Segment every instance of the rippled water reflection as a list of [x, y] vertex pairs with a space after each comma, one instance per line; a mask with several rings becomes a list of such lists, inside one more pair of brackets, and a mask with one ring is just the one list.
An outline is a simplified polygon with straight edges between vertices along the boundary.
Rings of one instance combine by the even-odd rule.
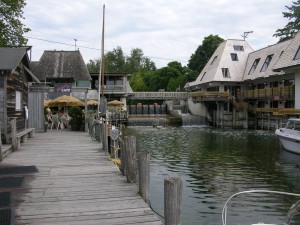
[[[264, 189], [280, 191], [300, 193], [299, 171], [300, 167], [300, 156], [289, 153], [280, 149], [279, 142], [273, 132], [263, 131], [230, 130], [195, 127], [170, 127], [159, 129], [148, 127], [130, 127], [125, 131], [126, 135], [133, 135], [137, 137], [137, 151], [147, 151], [151, 153], [150, 192], [150, 199], [153, 208], [163, 215], [163, 179], [168, 176], [179, 176], [183, 181], [183, 214], [182, 225], [214, 225], [221, 224], [221, 214], [223, 206], [228, 197], [237, 192], [252, 189]], [[294, 197], [260, 194], [238, 196], [228, 208], [228, 224], [252, 224], [260, 221], [279, 224], [285, 216], [288, 209], [298, 199]], [[292, 224], [300, 224], [299, 219]]]

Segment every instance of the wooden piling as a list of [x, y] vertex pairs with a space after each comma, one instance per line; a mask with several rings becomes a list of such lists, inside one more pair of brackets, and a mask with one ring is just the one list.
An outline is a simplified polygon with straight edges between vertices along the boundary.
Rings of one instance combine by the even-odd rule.
[[181, 225], [181, 215], [182, 195], [182, 181], [180, 178], [176, 177], [166, 177], [164, 181], [164, 209], [165, 225]]
[[134, 136], [126, 136], [124, 140], [124, 144], [125, 162], [125, 172], [127, 180], [130, 183], [136, 183], [136, 172], [137, 174], [136, 165], [136, 137]]
[[3, 159], [2, 150], [2, 140], [1, 135], [2, 137], [1, 130], [1, 121], [0, 124], [0, 163]]
[[17, 138], [16, 134], [17, 135], [16, 119], [16, 117], [12, 117], [10, 121], [11, 127], [11, 131], [12, 147], [12, 151], [17, 151], [18, 147]]
[[125, 165], [126, 167], [125, 162], [125, 157], [124, 142], [122, 141], [120, 141], [120, 156], [121, 164], [119, 168], [122, 174], [123, 175], [125, 176], [126, 175], [125, 172]]
[[139, 157], [139, 193], [143, 199], [148, 205], [149, 203], [149, 183], [150, 177], [149, 173], [150, 169], [150, 154], [145, 152], [146, 153], [141, 153]]

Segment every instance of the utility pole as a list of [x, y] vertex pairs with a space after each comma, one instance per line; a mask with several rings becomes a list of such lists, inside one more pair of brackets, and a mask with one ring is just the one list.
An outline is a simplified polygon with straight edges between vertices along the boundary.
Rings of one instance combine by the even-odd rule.
[[77, 47], [76, 45], [77, 39], [74, 39], [75, 43], [75, 52]]
[[243, 35], [241, 35], [245, 41], [246, 37], [247, 38], [250, 33], [253, 33], [253, 31], [247, 31], [246, 33], [245, 31]]

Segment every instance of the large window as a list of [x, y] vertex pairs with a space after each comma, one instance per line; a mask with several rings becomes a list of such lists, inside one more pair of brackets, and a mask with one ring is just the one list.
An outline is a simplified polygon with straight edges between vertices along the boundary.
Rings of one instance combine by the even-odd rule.
[[237, 51], [244, 51], [244, 50], [243, 46], [235, 45], [233, 45], [234, 50]]
[[261, 73], [262, 72], [266, 71], [272, 59], [273, 55], [272, 53], [272, 55], [268, 55], [261, 69]]
[[256, 58], [248, 74], [249, 75], [253, 74], [256, 69], [257, 66], [260, 60], [260, 58], [257, 59]]
[[201, 82], [203, 79], [206, 74], [206, 73], [205, 71], [200, 80]]
[[231, 57], [232, 61], [238, 61], [238, 55], [235, 53], [231, 53]]
[[294, 60], [296, 60], [300, 59], [300, 47], [299, 47], [295, 55]]
[[215, 56], [212, 61], [211, 64], [212, 65], [214, 63], [218, 56]]
[[223, 77], [227, 78], [231, 78], [230, 77], [229, 69], [227, 68], [222, 68], [222, 71]]

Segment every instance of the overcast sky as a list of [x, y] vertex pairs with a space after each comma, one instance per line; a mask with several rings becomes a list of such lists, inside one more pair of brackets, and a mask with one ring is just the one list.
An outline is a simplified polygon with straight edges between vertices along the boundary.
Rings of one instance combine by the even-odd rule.
[[282, 16], [282, 11], [287, 11], [285, 6], [292, 6], [292, 0], [168, 0], [99, 0], [26, 0], [27, 4], [24, 9], [25, 23], [32, 31], [25, 35], [29, 40], [28, 45], [33, 45], [32, 60], [38, 61], [45, 50], [75, 50], [75, 41], [86, 63], [91, 59], [95, 59], [101, 57], [101, 42], [103, 6], [105, 3], [105, 51], [110, 51], [120, 45], [127, 56], [133, 48], [141, 48], [146, 56], [152, 59], [158, 68], [165, 66], [171, 61], [176, 60], [186, 65], [191, 55], [202, 42], [203, 38], [211, 34], [220, 36], [225, 39], [242, 39], [241, 35], [247, 31], [253, 31], [247, 38], [248, 43], [256, 50], [276, 43], [279, 39], [272, 36], [277, 29], [284, 27], [289, 21]]

